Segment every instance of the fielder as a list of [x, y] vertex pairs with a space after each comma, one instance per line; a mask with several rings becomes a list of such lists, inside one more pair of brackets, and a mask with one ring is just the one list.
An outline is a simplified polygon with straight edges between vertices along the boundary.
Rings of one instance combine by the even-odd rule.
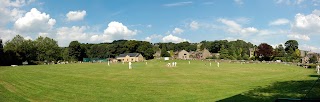
[[132, 64], [133, 63], [129, 62], [129, 69], [132, 69]]

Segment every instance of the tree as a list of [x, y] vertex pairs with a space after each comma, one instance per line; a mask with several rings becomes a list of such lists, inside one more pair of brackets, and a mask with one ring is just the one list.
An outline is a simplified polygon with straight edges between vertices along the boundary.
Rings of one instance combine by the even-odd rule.
[[286, 53], [284, 48], [282, 44], [278, 45], [275, 49], [274, 56], [277, 57], [285, 57], [285, 55]]
[[48, 37], [41, 37], [43, 36], [38, 37], [35, 41], [35, 46], [36, 46], [35, 48], [37, 49], [36, 54], [37, 52], [37, 57], [38, 61], [57, 61], [59, 58], [61, 54], [61, 50], [58, 45], [56, 40], [55, 42], [55, 40]]
[[228, 52], [227, 48], [226, 50], [223, 44], [220, 51], [219, 50], [220, 55], [219, 58], [222, 59], [227, 59], [229, 57]]
[[62, 54], [62, 56], [63, 60], [67, 61], [70, 60], [69, 53], [69, 48], [62, 48], [61, 52], [62, 51], [63, 51]]
[[162, 48], [161, 51], [161, 55], [160, 53], [161, 57], [170, 57], [170, 55], [167, 51], [166, 48]]
[[[295, 53], [294, 52], [295, 50], [298, 49], [298, 45], [299, 45], [297, 41], [295, 40], [288, 40], [287, 42], [286, 40], [285, 47], [285, 51], [289, 54]], [[291, 48], [292, 50], [290, 50]], [[294, 51], [292, 52], [290, 51]]]
[[301, 54], [299, 49], [295, 49], [294, 57], [299, 58], [300, 58], [300, 54]]
[[139, 44], [138, 48], [137, 48], [136, 52], [141, 53], [145, 58], [145, 59], [149, 60], [147, 59], [153, 59], [154, 56], [153, 55], [155, 52], [153, 47], [151, 43], [145, 41], [141, 41]]
[[24, 46], [25, 39], [22, 36], [18, 35], [16, 35], [13, 39], [6, 42], [6, 46], [4, 46], [4, 51], [5, 51], [7, 56], [5, 57], [13, 57], [9, 59], [5, 58], [8, 60], [8, 63], [13, 64], [19, 64], [19, 65], [23, 63], [21, 62], [26, 60], [26, 56], [25, 55], [26, 53], [24, 49], [21, 48]]
[[272, 59], [271, 58], [273, 54], [273, 50], [272, 46], [268, 45], [270, 44], [265, 43], [261, 43], [258, 47], [256, 52], [258, 56], [256, 56], [260, 58], [260, 60], [264, 60], [268, 61]]
[[69, 57], [72, 59], [70, 60], [81, 61], [83, 59], [81, 55], [82, 51], [80, 44], [78, 41], [73, 41], [72, 42], [71, 41], [69, 45], [69, 49], [68, 53], [69, 51]]
[[0, 39], [0, 65], [3, 65], [4, 61], [4, 55], [3, 48], [2, 39]]

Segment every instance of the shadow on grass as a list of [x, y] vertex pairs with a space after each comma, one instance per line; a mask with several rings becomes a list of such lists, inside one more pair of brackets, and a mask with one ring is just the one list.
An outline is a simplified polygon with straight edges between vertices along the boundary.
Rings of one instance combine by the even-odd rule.
[[[265, 87], [259, 87], [254, 89], [237, 95], [224, 99], [217, 101], [220, 102], [273, 102], [278, 98], [294, 98], [303, 99], [305, 96], [305, 99], [320, 99], [320, 80], [317, 81], [316, 85], [310, 90], [312, 86], [314, 85], [315, 81], [316, 80], [304, 80], [302, 81], [291, 81], [281, 82], [277, 82], [269, 86]], [[309, 93], [306, 97], [306, 95], [309, 92]], [[310, 77], [312, 77], [311, 74]], [[283, 101], [286, 102], [288, 101]]]

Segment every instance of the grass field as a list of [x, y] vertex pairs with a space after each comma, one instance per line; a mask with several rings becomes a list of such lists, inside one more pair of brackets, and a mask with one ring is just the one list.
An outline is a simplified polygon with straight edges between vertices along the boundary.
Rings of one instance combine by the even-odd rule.
[[[106, 101], [198, 101], [219, 101], [223, 102], [242, 101], [274, 101], [275, 98], [285, 97], [296, 98], [300, 98], [304, 96], [317, 78], [313, 69], [306, 69], [299, 67], [280, 64], [250, 64], [228, 63], [220, 63], [219, 69], [214, 62], [210, 67], [208, 62], [198, 61], [191, 61], [191, 65], [186, 61], [177, 61], [177, 67], [173, 68], [169, 68], [165, 66], [166, 62], [162, 61], [152, 60], [147, 65], [143, 62], [137, 63], [133, 63], [133, 69], [129, 70], [127, 64], [112, 64], [108, 67], [106, 63], [87, 63], [77, 64], [55, 65], [22, 66], [14, 67], [0, 67], [0, 102], [15, 101]], [[309, 97], [319, 97], [319, 86], [316, 89], [312, 90]]]

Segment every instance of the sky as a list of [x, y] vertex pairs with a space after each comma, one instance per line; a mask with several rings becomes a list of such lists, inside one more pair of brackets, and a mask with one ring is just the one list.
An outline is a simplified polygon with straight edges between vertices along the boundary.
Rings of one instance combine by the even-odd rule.
[[186, 41], [194, 43], [203, 41], [226, 40], [233, 41], [239, 39], [258, 45], [261, 43], [267, 43], [275, 47], [280, 44], [284, 44], [288, 40], [297, 40], [299, 43], [299, 49], [315, 52], [320, 52], [320, 0], [0, 0], [0, 37], [4, 42], [10, 40], [18, 34], [27, 39], [35, 40], [38, 36], [45, 36], [55, 39], [61, 47], [68, 46], [70, 42], [76, 40], [82, 43], [95, 43], [110, 42], [121, 39], [149, 41], [153, 43], [164, 42], [172, 42], [176, 43]]

